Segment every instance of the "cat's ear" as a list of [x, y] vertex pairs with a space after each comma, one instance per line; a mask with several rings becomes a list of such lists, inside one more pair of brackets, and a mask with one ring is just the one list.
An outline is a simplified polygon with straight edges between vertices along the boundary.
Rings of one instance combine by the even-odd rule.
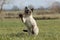
[[28, 7], [26, 6], [24, 10], [26, 14], [27, 12], [28, 14]]
[[31, 8], [32, 13], [34, 9], [35, 8]]

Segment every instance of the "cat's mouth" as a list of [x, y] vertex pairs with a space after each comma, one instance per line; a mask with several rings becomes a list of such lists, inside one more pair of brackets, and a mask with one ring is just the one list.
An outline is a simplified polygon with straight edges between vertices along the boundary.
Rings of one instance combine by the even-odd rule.
[[30, 15], [31, 13], [31, 11], [27, 10], [26, 9], [25, 14]]

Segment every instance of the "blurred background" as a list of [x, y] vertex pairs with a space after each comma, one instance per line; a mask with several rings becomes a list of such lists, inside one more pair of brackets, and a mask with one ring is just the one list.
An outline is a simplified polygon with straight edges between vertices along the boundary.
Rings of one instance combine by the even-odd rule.
[[18, 18], [18, 14], [23, 13], [24, 13], [24, 7], [27, 6], [30, 8], [33, 8], [34, 10], [33, 14], [34, 18], [39, 19], [55, 19], [60, 18], [60, 0], [0, 0], [0, 19], [2, 19], [6, 18], [4, 19], [9, 18]]

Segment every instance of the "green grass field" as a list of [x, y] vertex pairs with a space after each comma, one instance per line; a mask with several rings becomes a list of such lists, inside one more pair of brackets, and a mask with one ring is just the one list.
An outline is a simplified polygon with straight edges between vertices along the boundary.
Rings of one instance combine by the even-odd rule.
[[52, 20], [36, 20], [37, 22], [37, 24], [39, 28], [39, 32], [38, 36], [35, 36], [35, 38], [32, 34], [32, 36], [27, 35], [29, 34], [22, 31], [25, 27], [25, 25], [20, 21], [22, 20], [16, 19], [3, 19], [5, 20], [0, 20], [0, 40], [60, 40], [60, 19]]

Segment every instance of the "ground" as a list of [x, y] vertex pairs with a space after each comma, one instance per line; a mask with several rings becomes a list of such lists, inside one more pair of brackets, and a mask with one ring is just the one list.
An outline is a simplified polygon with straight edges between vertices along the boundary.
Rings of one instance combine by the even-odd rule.
[[35, 36], [35, 38], [32, 34], [32, 36], [27, 35], [29, 34], [22, 31], [25, 27], [25, 26], [21, 21], [20, 19], [3, 19], [5, 20], [0, 20], [0, 40], [60, 40], [60, 19], [46, 20], [36, 20], [37, 24], [39, 28], [39, 32], [38, 36]]

